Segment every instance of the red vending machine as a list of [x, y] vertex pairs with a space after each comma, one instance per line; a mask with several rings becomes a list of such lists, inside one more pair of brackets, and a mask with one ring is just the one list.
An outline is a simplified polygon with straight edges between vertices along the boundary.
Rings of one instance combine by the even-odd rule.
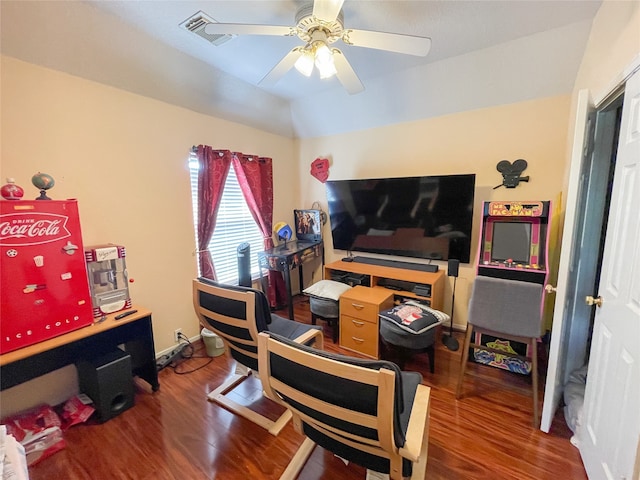
[[0, 292], [1, 297], [0, 320], [0, 355], [71, 331], [93, 323], [92, 307], [76, 200], [56, 200], [12, 201], [0, 200]]

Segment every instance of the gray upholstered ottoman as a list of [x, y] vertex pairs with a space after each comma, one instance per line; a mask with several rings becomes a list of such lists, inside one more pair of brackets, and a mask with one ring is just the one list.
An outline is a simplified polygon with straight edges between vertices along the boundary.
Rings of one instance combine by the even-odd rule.
[[318, 319], [327, 321], [328, 325], [332, 327], [332, 339], [335, 344], [338, 339], [339, 301], [340, 295], [353, 287], [333, 280], [320, 280], [302, 292], [310, 297], [311, 322], [314, 326]]
[[386, 353], [396, 353], [398, 365], [403, 369], [405, 361], [413, 354], [426, 352], [429, 360], [431, 374], [435, 369], [435, 344], [437, 328], [440, 324], [447, 322], [450, 318], [448, 314], [432, 309], [415, 301], [408, 301], [380, 313], [380, 337]]

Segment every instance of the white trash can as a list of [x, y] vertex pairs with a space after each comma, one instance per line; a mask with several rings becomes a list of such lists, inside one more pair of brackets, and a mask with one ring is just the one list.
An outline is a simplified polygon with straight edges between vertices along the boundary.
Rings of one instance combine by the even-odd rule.
[[224, 344], [222, 338], [215, 333], [205, 328], [201, 329], [201, 335], [207, 351], [207, 355], [211, 357], [215, 357], [220, 355], [224, 353]]

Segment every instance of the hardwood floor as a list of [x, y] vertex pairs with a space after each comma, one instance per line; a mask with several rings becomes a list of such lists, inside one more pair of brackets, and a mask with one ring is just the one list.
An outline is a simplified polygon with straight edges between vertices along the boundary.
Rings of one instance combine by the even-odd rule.
[[[235, 363], [224, 354], [193, 373], [178, 375], [178, 371], [192, 370], [207, 363], [207, 358], [190, 358], [175, 370], [167, 368], [160, 372], [160, 390], [152, 394], [139, 389], [135, 406], [103, 424], [86, 424], [75, 426], [65, 432], [66, 448], [29, 469], [31, 480], [130, 479], [142, 480], [207, 479], [278, 479], [303, 439], [289, 423], [278, 437], [208, 401], [206, 395], [234, 369]], [[558, 478], [580, 480], [587, 479], [577, 450], [568, 442], [571, 435], [559, 411], [549, 435], [533, 428], [530, 396], [483, 383], [473, 375], [465, 376], [464, 398], [456, 401], [454, 393], [461, 352], [450, 352], [438, 340], [434, 374], [430, 373], [426, 354], [417, 355], [404, 369], [419, 371], [423, 376], [423, 383], [431, 387], [431, 419], [427, 479], [464, 479], [537, 480]], [[317, 446], [300, 476], [301, 480], [365, 478], [365, 469], [353, 464], [346, 465], [340, 460]], [[275, 419], [283, 409], [263, 398], [259, 381], [251, 378], [234, 392], [234, 399]], [[491, 377], [498, 382], [511, 382], [522, 378], [487, 366], [471, 365], [470, 371]], [[295, 319], [309, 324], [308, 302], [304, 297], [296, 297]], [[325, 345], [327, 350], [340, 351], [332, 342], [330, 329], [325, 326]], [[205, 355], [204, 347], [198, 343], [196, 354]], [[461, 344], [463, 334], [456, 334]]]

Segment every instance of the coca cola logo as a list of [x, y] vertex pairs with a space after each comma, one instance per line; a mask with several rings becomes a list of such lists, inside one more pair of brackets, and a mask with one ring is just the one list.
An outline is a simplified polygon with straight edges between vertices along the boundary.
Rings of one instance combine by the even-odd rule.
[[35, 245], [54, 242], [67, 237], [71, 235], [66, 226], [68, 220], [67, 216], [45, 213], [27, 213], [9, 214], [0, 216], [0, 243], [3, 246], [18, 246]]

